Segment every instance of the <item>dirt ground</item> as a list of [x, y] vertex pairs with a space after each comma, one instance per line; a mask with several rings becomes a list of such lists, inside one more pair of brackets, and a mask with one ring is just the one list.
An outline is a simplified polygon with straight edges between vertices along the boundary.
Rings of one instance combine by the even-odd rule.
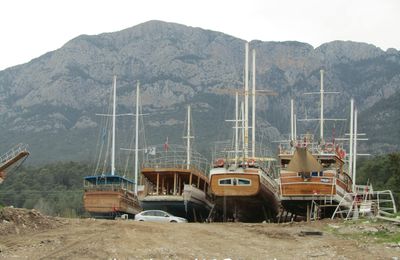
[[[0, 259], [200, 259], [345, 259], [400, 259], [400, 242], [392, 239], [399, 235], [400, 227], [386, 222], [378, 222], [367, 220], [354, 222], [332, 221], [325, 220], [309, 223], [300, 222], [279, 224], [215, 223], [186, 223], [182, 224], [170, 223], [163, 224], [157, 223], [136, 222], [129, 220], [108, 220], [56, 218], [45, 216], [34, 210], [3, 208], [0, 212]], [[382, 236], [388, 239], [392, 241], [382, 241]]]

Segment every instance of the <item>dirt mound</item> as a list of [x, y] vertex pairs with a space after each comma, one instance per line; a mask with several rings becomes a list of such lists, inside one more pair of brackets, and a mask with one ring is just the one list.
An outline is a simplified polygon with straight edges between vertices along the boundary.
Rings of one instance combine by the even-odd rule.
[[61, 221], [56, 218], [43, 215], [38, 211], [34, 209], [31, 210], [19, 208], [7, 207], [0, 209], [0, 235], [14, 234], [18, 234], [23, 233], [34, 230], [44, 230], [49, 228], [53, 228], [60, 225]]

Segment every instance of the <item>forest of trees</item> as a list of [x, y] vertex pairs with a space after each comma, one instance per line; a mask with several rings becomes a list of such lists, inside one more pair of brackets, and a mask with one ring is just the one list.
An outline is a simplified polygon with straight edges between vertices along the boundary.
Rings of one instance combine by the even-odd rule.
[[83, 176], [91, 175], [92, 170], [90, 165], [86, 163], [66, 162], [60, 162], [58, 163], [50, 164], [40, 167], [23, 167], [9, 174], [4, 182], [0, 187], [0, 205], [28, 208], [34, 208], [39, 210], [45, 214], [56, 216], [72, 217], [83, 216], [85, 213], [83, 207]]
[[[93, 170], [89, 163], [77, 162], [60, 162], [38, 167], [30, 166], [21, 168], [9, 174], [3, 184], [0, 185], [0, 206], [9, 206], [38, 209], [45, 214], [56, 216], [71, 217], [77, 217], [86, 216], [83, 207], [83, 177], [93, 174]], [[372, 184], [375, 190], [392, 190], [395, 196], [397, 206], [399, 209], [400, 193], [400, 153], [392, 153], [358, 161], [357, 180], [357, 184]]]

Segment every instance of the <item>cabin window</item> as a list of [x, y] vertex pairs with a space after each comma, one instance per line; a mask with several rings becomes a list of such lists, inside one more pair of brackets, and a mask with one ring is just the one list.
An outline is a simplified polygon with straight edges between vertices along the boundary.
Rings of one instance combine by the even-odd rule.
[[230, 179], [226, 178], [228, 179], [220, 179], [219, 181], [219, 185], [223, 185], [221, 186], [226, 185], [232, 185], [232, 179], [228, 178]]
[[313, 172], [312, 171], [311, 176], [316, 177], [318, 176], [318, 172]]
[[251, 184], [251, 180], [247, 179], [238, 179], [238, 185], [243, 186], [250, 186]]

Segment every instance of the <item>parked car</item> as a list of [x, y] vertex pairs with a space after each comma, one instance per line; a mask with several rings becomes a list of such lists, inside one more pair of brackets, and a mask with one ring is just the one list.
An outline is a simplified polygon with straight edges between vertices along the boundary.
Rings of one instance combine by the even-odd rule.
[[188, 221], [184, 218], [178, 217], [171, 214], [167, 212], [159, 210], [146, 210], [148, 211], [143, 211], [135, 215], [135, 221], [139, 221], [160, 222], [164, 222], [181, 223], [185, 223]]

